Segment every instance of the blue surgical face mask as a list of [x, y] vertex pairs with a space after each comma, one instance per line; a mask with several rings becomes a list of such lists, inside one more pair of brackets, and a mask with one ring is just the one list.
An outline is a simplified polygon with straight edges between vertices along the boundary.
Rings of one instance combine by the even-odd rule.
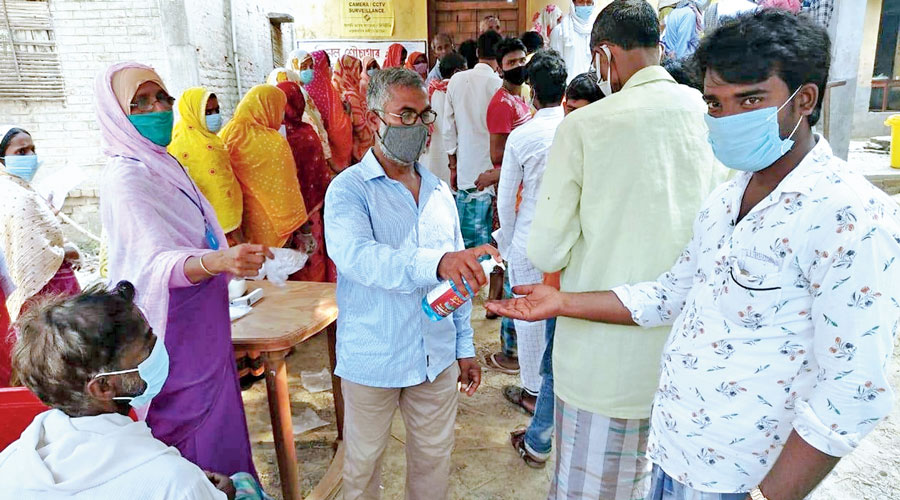
[[20, 178], [27, 182], [31, 182], [35, 174], [42, 162], [39, 160], [37, 155], [32, 154], [30, 155], [12, 155], [4, 157], [5, 171], [10, 174]]
[[588, 5], [581, 6], [575, 5], [575, 16], [584, 21], [589, 21], [590, 17], [593, 12], [594, 6]]
[[158, 338], [149, 356], [134, 369], [96, 374], [95, 377], [118, 375], [136, 372], [146, 384], [146, 388], [140, 395], [115, 397], [114, 400], [127, 400], [132, 407], [137, 408], [146, 406], [155, 397], [159, 394], [167, 379], [169, 370], [169, 357], [163, 341]]
[[375, 75], [378, 71], [378, 69], [374, 68], [372, 68], [368, 70], [367, 73], [370, 78], [374, 77]]
[[769, 107], [719, 118], [706, 115], [705, 119], [709, 130], [709, 141], [716, 157], [727, 167], [737, 170], [749, 172], [758, 172], [770, 166], [790, 150], [794, 144], [792, 137], [805, 117], [801, 117], [787, 139], [781, 139], [777, 113], [792, 100], [800, 88], [780, 107]]
[[155, 144], [166, 148], [171, 142], [174, 119], [173, 111], [168, 111], [164, 111], [133, 115], [127, 117], [141, 135]]
[[208, 131], [214, 134], [221, 130], [223, 122], [221, 114], [215, 113], [216, 114], [207, 115], [205, 116], [206, 124]]
[[305, 84], [309, 84], [313, 80], [314, 76], [314, 69], [306, 69], [301, 71], [300, 71], [299, 75], [301, 83]]

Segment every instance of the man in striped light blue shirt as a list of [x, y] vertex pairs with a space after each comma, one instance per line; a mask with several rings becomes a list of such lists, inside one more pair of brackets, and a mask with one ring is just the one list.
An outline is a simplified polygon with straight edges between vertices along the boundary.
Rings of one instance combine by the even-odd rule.
[[446, 278], [460, 284], [462, 279], [479, 287], [487, 282], [477, 258], [485, 254], [500, 255], [489, 245], [465, 251], [456, 207], [449, 187], [415, 161], [424, 149], [428, 127], [434, 120], [421, 77], [406, 69], [391, 68], [377, 73], [370, 82], [367, 98], [369, 109], [381, 122], [376, 144], [357, 165], [350, 167], [331, 182], [325, 201], [325, 234], [328, 251], [338, 270], [337, 375], [341, 377], [345, 404], [345, 433], [346, 452], [343, 474], [343, 490], [345, 500], [380, 498], [381, 457], [389, 439], [391, 422], [399, 404], [407, 431], [407, 498], [446, 499], [449, 487], [450, 455], [453, 445], [458, 387], [471, 396], [480, 384], [480, 368], [474, 358], [473, 330], [470, 325], [471, 302], [466, 303], [447, 318], [433, 323], [422, 310], [422, 301], [427, 292]]

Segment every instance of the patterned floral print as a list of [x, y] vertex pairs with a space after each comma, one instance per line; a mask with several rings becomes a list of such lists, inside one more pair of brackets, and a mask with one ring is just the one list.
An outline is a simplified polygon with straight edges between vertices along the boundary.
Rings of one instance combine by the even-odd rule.
[[778, 456], [792, 429], [812, 446], [832, 456], [846, 456], [890, 409], [893, 398], [886, 373], [900, 312], [900, 267], [893, 264], [900, 251], [900, 207], [833, 155], [827, 142], [819, 137], [817, 146], [783, 182], [742, 220], [735, 220], [750, 174], [744, 174], [719, 187], [704, 204], [695, 222], [693, 239], [676, 264], [656, 281], [613, 289], [641, 326], [675, 324], [662, 356], [660, 383], [653, 409], [648, 452], [652, 460], [678, 481], [697, 490], [711, 492], [745, 492], [761, 481]]

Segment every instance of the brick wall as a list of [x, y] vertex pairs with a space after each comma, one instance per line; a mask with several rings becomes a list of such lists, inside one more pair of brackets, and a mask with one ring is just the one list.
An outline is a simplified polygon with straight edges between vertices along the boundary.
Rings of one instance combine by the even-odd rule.
[[[219, 95], [224, 115], [230, 116], [239, 99], [234, 72], [230, 14], [227, 0], [55, 0], [50, 3], [67, 96], [61, 101], [33, 102], [0, 99], [0, 122], [19, 125], [31, 133], [44, 163], [37, 180], [69, 166], [87, 169], [87, 181], [70, 195], [63, 212], [93, 231], [99, 231], [97, 188], [105, 159], [94, 111], [93, 87], [96, 76], [112, 64], [120, 61], [135, 60], [155, 67], [163, 80], [170, 82], [169, 91], [175, 96], [185, 89], [176, 87], [176, 82], [207, 87]], [[263, 81], [272, 67], [272, 54], [269, 12], [285, 12], [286, 7], [275, 0], [232, 0], [235, 5], [243, 87], [244, 91]], [[163, 23], [171, 23], [165, 16], [186, 17], [187, 39], [197, 56], [192, 58], [197, 68], [184, 68], [184, 60], [172, 57]], [[284, 41], [289, 44], [291, 37], [285, 32]]]

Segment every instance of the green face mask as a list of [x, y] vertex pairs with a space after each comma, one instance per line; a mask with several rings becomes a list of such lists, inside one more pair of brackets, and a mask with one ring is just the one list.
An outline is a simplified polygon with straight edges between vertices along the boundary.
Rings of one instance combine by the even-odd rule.
[[155, 144], [164, 147], [168, 146], [171, 142], [174, 120], [173, 111], [169, 111], [157, 112], [134, 115], [130, 115], [128, 118], [140, 134]]

